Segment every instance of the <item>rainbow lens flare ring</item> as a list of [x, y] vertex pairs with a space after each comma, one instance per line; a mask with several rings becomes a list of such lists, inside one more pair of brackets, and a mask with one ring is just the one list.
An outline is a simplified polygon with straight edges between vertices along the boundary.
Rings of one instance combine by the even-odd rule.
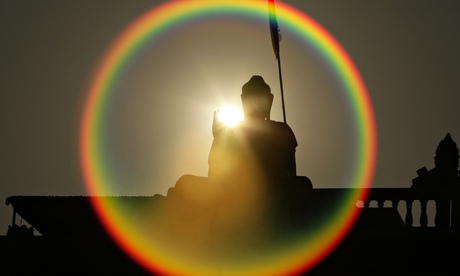
[[[246, 16], [260, 20], [268, 20], [266, 1], [171, 1], [155, 7], [141, 15], [121, 32], [102, 58], [90, 85], [83, 112], [80, 128], [80, 162], [86, 187], [90, 195], [106, 195], [111, 193], [111, 170], [105, 162], [103, 149], [104, 135], [101, 127], [107, 112], [113, 84], [123, 71], [123, 67], [129, 62], [130, 58], [146, 44], [172, 28], [207, 16], [232, 15]], [[354, 166], [353, 179], [350, 188], [367, 188], [371, 186], [376, 160], [376, 127], [371, 102], [364, 83], [357, 69], [345, 51], [333, 37], [322, 27], [306, 15], [292, 7], [277, 1], [276, 12], [282, 29], [289, 29], [318, 54], [347, 93], [348, 102], [356, 128], [356, 157], [353, 161]], [[365, 197], [366, 189], [356, 189], [351, 191], [340, 203], [341, 207], [311, 234], [288, 249], [269, 260], [256, 262], [251, 266], [233, 267], [222, 271], [222, 275], [278, 275], [295, 274], [312, 268], [333, 250], [348, 232], [359, 214], [354, 207], [357, 199]], [[207, 268], [181, 262], [168, 255], [145, 241], [143, 237], [129, 221], [127, 211], [113, 201], [94, 196], [92, 203], [96, 213], [111, 237], [136, 262], [149, 271], [163, 275], [212, 275], [213, 271]]]

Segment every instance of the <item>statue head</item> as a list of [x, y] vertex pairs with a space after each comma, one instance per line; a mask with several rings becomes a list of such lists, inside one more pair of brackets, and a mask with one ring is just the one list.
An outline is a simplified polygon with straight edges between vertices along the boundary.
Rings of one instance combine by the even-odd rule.
[[444, 139], [441, 141], [436, 150], [435, 162], [435, 166], [444, 170], [450, 170], [457, 173], [459, 162], [459, 150], [456, 144], [448, 132]]
[[262, 77], [257, 75], [252, 77], [247, 83], [243, 85], [242, 90], [241, 96], [245, 120], [259, 119], [260, 120], [270, 120], [270, 114], [271, 108], [273, 101], [273, 95], [271, 92], [270, 86], [265, 83]]

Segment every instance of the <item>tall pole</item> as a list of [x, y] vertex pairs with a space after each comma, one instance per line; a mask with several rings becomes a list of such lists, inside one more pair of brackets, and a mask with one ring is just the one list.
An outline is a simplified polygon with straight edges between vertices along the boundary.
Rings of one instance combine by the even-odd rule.
[[284, 98], [283, 83], [282, 79], [281, 64], [280, 57], [278, 57], [278, 67], [279, 77], [280, 85], [281, 99], [282, 103], [283, 119], [284, 123], [287, 123], [286, 117], [285, 106]]
[[278, 67], [280, 86], [281, 97], [283, 116], [284, 123], [287, 123], [285, 109], [284, 94], [282, 76], [281, 68], [280, 51], [279, 42], [281, 37], [280, 32], [279, 26], [277, 20], [274, 0], [268, 0], [269, 21], [270, 31], [274, 53], [276, 58], [278, 62]]

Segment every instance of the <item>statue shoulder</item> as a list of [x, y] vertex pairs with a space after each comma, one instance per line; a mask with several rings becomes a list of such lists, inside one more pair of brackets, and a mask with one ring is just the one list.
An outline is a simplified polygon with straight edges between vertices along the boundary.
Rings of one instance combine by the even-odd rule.
[[297, 146], [297, 143], [295, 135], [293, 131], [289, 125], [283, 122], [273, 121], [269, 120], [271, 121], [268, 121], [272, 128], [276, 130], [275, 131], [283, 136], [285, 140], [289, 140], [288, 141], [296, 146]]
[[288, 131], [293, 133], [293, 132], [290, 126], [287, 124], [283, 122], [274, 121], [270, 120], [271, 121], [267, 121], [276, 128], [281, 130]]

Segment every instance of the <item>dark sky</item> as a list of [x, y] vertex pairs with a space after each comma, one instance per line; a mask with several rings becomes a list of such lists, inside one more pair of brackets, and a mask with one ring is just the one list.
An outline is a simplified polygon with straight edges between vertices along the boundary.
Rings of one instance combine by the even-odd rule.
[[[0, 167], [0, 195], [2, 200], [11, 195], [87, 195], [79, 168], [78, 145], [79, 125], [87, 88], [92, 79], [98, 60], [120, 31], [141, 14], [162, 1], [88, 1], [1, 1], [0, 6]], [[164, 194], [182, 174], [206, 175], [207, 170], [206, 159], [212, 139], [211, 130], [212, 112], [224, 103], [239, 105], [240, 88], [253, 74], [260, 74], [271, 87], [275, 97], [272, 119], [281, 121], [278, 74], [266, 22], [241, 22], [229, 19], [215, 19], [214, 24], [193, 23], [161, 37], [130, 65], [113, 100], [110, 141], [113, 145], [114, 173], [118, 182], [114, 185], [113, 194], [126, 195], [141, 195]], [[460, 1], [415, 1], [317, 0], [313, 1], [283, 1], [307, 14], [330, 32], [341, 44], [353, 60], [365, 82], [374, 108], [378, 135], [378, 155], [373, 187], [409, 187], [417, 169], [434, 166], [433, 158], [437, 144], [449, 132], [455, 141], [460, 142], [458, 73], [460, 65]], [[310, 177], [315, 187], [347, 187], [346, 181], [354, 152], [350, 148], [349, 114], [340, 97], [328, 81], [328, 73], [297, 38], [280, 26], [282, 35], [281, 52], [286, 99], [287, 118], [298, 139], [297, 165], [299, 173]], [[0, 204], [0, 234], [5, 233], [12, 214], [11, 208]]]

